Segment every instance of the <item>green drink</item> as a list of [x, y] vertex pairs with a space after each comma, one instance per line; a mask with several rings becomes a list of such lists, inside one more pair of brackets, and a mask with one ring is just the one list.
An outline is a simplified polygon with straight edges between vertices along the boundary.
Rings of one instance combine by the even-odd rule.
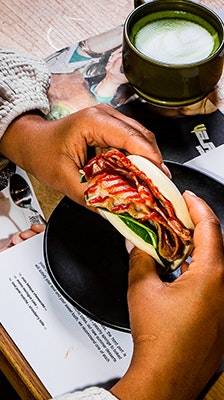
[[212, 11], [202, 5], [189, 0], [153, 0], [136, 8], [126, 19], [124, 27], [123, 50], [123, 67], [125, 75], [137, 94], [152, 104], [167, 107], [180, 107], [200, 101], [212, 91], [222, 75], [224, 55], [224, 26], [222, 20]]
[[151, 14], [141, 19], [134, 25], [132, 33], [132, 41], [136, 48], [142, 53], [148, 57], [162, 63], [177, 65], [184, 65], [198, 62], [207, 58], [217, 49], [220, 44], [218, 34], [212, 25], [200, 17], [183, 11], [163, 11]]

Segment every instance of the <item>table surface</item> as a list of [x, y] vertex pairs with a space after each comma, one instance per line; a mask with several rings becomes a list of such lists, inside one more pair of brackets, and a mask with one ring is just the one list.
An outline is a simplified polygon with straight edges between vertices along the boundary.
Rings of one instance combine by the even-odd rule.
[[[133, 8], [133, 0], [82, 0], [48, 0], [36, 0], [32, 1], [22, 0], [1, 0], [1, 12], [0, 43], [5, 47], [9, 47], [28, 52], [33, 55], [44, 57], [52, 53], [56, 50], [67, 46], [77, 41], [113, 28], [122, 23], [127, 15]], [[44, 400], [50, 398], [49, 394], [8, 335], [4, 328], [0, 326], [0, 368], [9, 380], [23, 400], [34, 399]], [[47, 188], [31, 177], [36, 192], [42, 208], [47, 218], [62, 196]], [[211, 386], [203, 400], [224, 400], [224, 373]], [[224, 9], [223, 0], [202, 0], [198, 1], [215, 9]], [[222, 83], [221, 88], [224, 95], [224, 88]]]

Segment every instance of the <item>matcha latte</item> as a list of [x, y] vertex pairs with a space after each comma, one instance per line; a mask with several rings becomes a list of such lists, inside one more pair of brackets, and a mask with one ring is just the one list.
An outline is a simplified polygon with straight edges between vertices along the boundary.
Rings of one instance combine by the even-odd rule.
[[135, 8], [125, 21], [123, 41], [122, 58], [124, 74], [138, 96], [142, 98], [151, 104], [161, 107], [183, 107], [200, 101], [213, 91], [223, 72], [224, 50], [224, 25], [221, 19], [212, 11], [198, 3], [188, 0], [152, 0]]
[[184, 65], [202, 61], [214, 52], [217, 47], [217, 35], [212, 26], [199, 18], [199, 24], [194, 15], [191, 19], [187, 12], [185, 20], [184, 12], [181, 18], [175, 18], [175, 13], [173, 17], [167, 18], [164, 16], [158, 15], [158, 19], [153, 19], [156, 17], [156, 13], [151, 16], [151, 21], [146, 22], [146, 24], [139, 29], [135, 35], [134, 45], [140, 52], [156, 61], [169, 64], [180, 65]]

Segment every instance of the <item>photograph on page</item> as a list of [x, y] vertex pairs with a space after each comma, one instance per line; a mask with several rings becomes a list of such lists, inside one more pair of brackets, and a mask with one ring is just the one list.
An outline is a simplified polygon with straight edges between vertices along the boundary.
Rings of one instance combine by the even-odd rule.
[[57, 119], [76, 111], [102, 103], [111, 105], [117, 107], [129, 101], [134, 97], [136, 97], [123, 72], [122, 63], [122, 25], [118, 27], [102, 34], [87, 39], [79, 42], [73, 46], [68, 48], [62, 49], [46, 59], [47, 63], [52, 74], [49, 92], [49, 98], [51, 105], [51, 111], [47, 118], [52, 119]]
[[[20, 243], [25, 240], [40, 232], [44, 229], [40, 216], [42, 212], [38, 202], [29, 178], [25, 171], [10, 162], [3, 162], [2, 159], [0, 173], [0, 252]], [[30, 204], [36, 212], [30, 210]]]

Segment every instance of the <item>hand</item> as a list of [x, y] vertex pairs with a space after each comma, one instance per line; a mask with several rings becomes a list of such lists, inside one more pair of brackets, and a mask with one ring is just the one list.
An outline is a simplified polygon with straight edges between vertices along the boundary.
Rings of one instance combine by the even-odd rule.
[[131, 328], [134, 342], [134, 352], [131, 365], [125, 376], [112, 389], [113, 394], [121, 400], [127, 399], [132, 400], [151, 399], [164, 400], [194, 400], [219, 366], [224, 349], [224, 257], [223, 242], [219, 223], [215, 215], [203, 200], [187, 192], [184, 195], [193, 221], [196, 225], [194, 233], [194, 249], [191, 263], [187, 271], [172, 283], [162, 283], [156, 272], [155, 263], [148, 255], [137, 249], [132, 250], [130, 260], [129, 285], [128, 298]]
[[102, 148], [110, 146], [126, 150], [130, 153], [144, 156], [150, 159], [167, 173], [167, 168], [163, 163], [161, 155], [156, 143], [154, 135], [140, 124], [132, 119], [125, 116], [109, 106], [102, 105], [94, 107], [87, 108], [56, 121], [46, 121], [40, 115], [28, 114], [20, 117], [10, 125], [0, 142], [0, 152], [7, 157], [26, 170], [30, 172], [41, 181], [66, 195], [81, 204], [84, 204], [84, 192], [86, 188], [86, 184], [80, 184], [80, 176], [79, 171], [87, 161], [87, 146], [98, 146]]
[[13, 234], [11, 238], [11, 242], [9, 247], [16, 245], [42, 232], [44, 232], [45, 226], [42, 224], [32, 224], [30, 229], [28, 229], [24, 231]]
[[44, 225], [40, 224], [33, 224], [32, 223], [31, 228], [21, 232], [18, 232], [14, 234], [8, 239], [1, 243], [0, 248], [0, 252], [1, 252], [30, 238], [44, 231], [45, 227]]

